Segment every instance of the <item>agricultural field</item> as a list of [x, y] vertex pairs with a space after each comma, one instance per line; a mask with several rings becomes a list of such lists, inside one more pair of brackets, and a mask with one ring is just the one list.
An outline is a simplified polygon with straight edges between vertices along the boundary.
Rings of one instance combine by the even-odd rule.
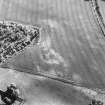
[[[20, 75], [21, 79], [24, 73], [24, 79], [19, 82], [23, 88], [22, 82], [26, 81], [26, 76], [28, 80], [35, 84], [38, 82], [38, 86], [31, 86], [32, 84], [26, 86], [24, 90], [27, 95], [29, 93], [33, 100], [35, 99], [37, 101], [31, 103], [29, 99], [28, 104], [32, 105], [36, 103], [36, 105], [40, 98], [42, 98], [42, 102], [37, 105], [87, 105], [90, 100], [86, 96], [76, 89], [71, 85], [69, 86], [59, 82], [54, 82], [54, 80], [46, 79], [38, 80], [35, 76], [30, 77], [31, 74], [37, 75], [39, 73], [50, 76], [55, 76], [53, 77], [65, 79], [65, 81], [72, 81], [80, 86], [92, 89], [104, 89], [105, 85], [105, 69], [104, 71], [105, 65], [105, 39], [101, 29], [94, 14], [94, 10], [91, 6], [90, 1], [78, 0], [0, 0], [0, 21], [14, 21], [26, 25], [31, 25], [39, 27], [40, 29], [39, 43], [33, 46], [28, 47], [25, 51], [15, 56], [8, 60], [8, 63], [4, 63], [1, 67], [3, 70], [0, 71], [4, 76], [0, 76], [0, 78], [6, 78], [7, 79], [5, 75], [11, 75], [11, 73], [4, 71], [10, 69], [15, 70]], [[103, 1], [99, 1], [100, 10], [105, 21], [104, 16], [105, 13], [103, 8], [105, 3]], [[28, 91], [29, 87], [32, 87], [32, 89]], [[34, 93], [33, 91], [38, 91], [38, 93]], [[15, 73], [11, 78], [14, 78]], [[64, 102], [60, 101], [64, 99]], [[2, 82], [6, 80], [3, 79]], [[11, 79], [8, 83], [12, 81]], [[44, 102], [46, 104], [43, 104], [43, 100]], [[23, 72], [22, 74], [19, 72]], [[49, 100], [47, 99], [49, 96]]]

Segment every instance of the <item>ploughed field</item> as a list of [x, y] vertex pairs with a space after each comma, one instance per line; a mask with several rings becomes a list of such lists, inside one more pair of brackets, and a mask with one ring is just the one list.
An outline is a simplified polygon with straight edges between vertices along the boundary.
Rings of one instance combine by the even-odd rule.
[[[105, 85], [105, 69], [104, 71], [105, 65], [105, 40], [100, 27], [98, 24], [97, 19], [94, 15], [94, 11], [90, 4], [89, 5], [90, 2], [82, 0], [27, 0], [0, 0], [0, 20], [8, 20], [17, 22], [21, 23], [25, 25], [34, 25], [40, 28], [40, 36], [39, 43], [33, 46], [29, 47], [23, 52], [15, 56], [8, 60], [8, 63], [1, 66], [2, 67], [6, 67], [17, 70], [23, 72], [32, 73], [30, 74], [35, 74], [39, 73], [50, 76], [53, 76], [57, 78], [62, 78], [68, 81], [72, 81], [76, 84], [78, 84], [85, 87], [91, 88], [95, 88], [104, 89]], [[70, 101], [71, 104], [77, 105], [78, 101], [77, 102], [76, 104]], [[74, 97], [73, 93], [70, 97]], [[76, 97], [76, 99], [79, 100], [79, 97]], [[81, 102], [80, 105], [82, 105]]]

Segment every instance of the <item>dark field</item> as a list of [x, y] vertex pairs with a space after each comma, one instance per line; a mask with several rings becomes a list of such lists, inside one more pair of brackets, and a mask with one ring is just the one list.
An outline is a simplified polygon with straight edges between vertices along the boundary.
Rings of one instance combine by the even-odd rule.
[[[59, 77], [63, 78], [67, 80], [71, 80], [78, 84], [85, 87], [92, 88], [97, 88], [104, 89], [105, 85], [105, 43], [105, 39], [96, 17], [93, 9], [89, 3], [82, 0], [0, 0], [0, 20], [10, 20], [18, 22], [25, 24], [36, 25], [42, 29], [40, 33], [40, 44], [27, 48], [25, 51], [17, 56], [14, 56], [12, 59], [8, 60], [8, 64], [1, 65], [2, 67], [6, 67], [20, 71], [29, 73], [33, 74], [37, 74], [39, 72], [50, 75], [54, 75], [59, 78]], [[38, 103], [38, 105], [87, 105], [89, 99], [85, 96], [79, 92], [75, 90], [72, 86], [66, 86], [62, 83], [57, 83], [51, 80], [44, 80], [44, 83], [42, 80], [32, 79], [35, 77], [30, 77], [31, 79], [28, 79], [33, 81], [38, 82], [39, 87], [35, 86], [31, 86], [33, 87], [31, 93], [28, 89], [30, 97], [32, 93], [32, 96], [36, 101], [32, 103], [30, 101], [26, 104], [30, 104], [37, 103], [33, 105], [37, 105], [38, 100], [40, 100], [36, 98], [46, 98], [42, 100], [44, 100], [46, 104]], [[105, 13], [104, 6], [105, 2], [99, 1], [100, 10], [102, 14], [104, 20]], [[33, 93], [35, 87], [37, 91], [42, 90], [37, 95]], [[50, 101], [46, 99], [51, 95]], [[41, 88], [43, 87], [41, 84], [45, 85], [44, 90]], [[59, 100], [59, 102], [54, 100], [55, 99]], [[56, 94], [59, 94], [62, 93], [61, 96]], [[24, 78], [22, 81], [26, 81]], [[56, 93], [52, 93], [53, 90]], [[62, 103], [62, 99], [65, 99]], [[48, 104], [47, 102], [53, 102]], [[62, 92], [58, 92], [57, 89], [60, 91]], [[46, 93], [41, 92], [45, 91]]]

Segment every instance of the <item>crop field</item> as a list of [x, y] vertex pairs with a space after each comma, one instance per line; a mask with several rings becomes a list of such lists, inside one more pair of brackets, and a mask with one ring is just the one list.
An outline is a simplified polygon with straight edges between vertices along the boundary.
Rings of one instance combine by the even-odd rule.
[[[29, 91], [30, 96], [32, 96], [32, 99], [36, 99], [36, 103], [29, 100], [27, 104], [33, 105], [87, 105], [90, 100], [86, 96], [81, 93], [77, 91], [71, 86], [65, 85], [62, 83], [57, 83], [50, 79], [38, 80], [33, 77], [28, 77], [27, 75], [40, 73], [49, 75], [54, 76], [57, 78], [62, 78], [68, 81], [73, 81], [81, 86], [89, 88], [94, 88], [104, 89], [105, 85], [105, 39], [102, 31], [100, 26], [94, 13], [94, 8], [92, 8], [90, 1], [78, 0], [0, 0], [0, 21], [13, 21], [21, 23], [25, 25], [32, 25], [37, 26], [41, 29], [40, 34], [40, 40], [39, 38], [40, 43], [34, 46], [28, 47], [25, 51], [20, 54], [9, 59], [7, 64], [4, 64], [1, 66], [3, 70], [0, 71], [4, 76], [0, 76], [0, 78], [6, 78], [6, 76], [4, 75], [12, 75], [8, 72], [5, 74], [4, 69], [7, 68], [16, 70], [24, 73], [19, 73], [20, 77], [25, 76], [23, 80], [17, 83], [18, 84], [24, 87], [23, 83], [27, 77], [27, 81], [28, 83], [33, 82], [39, 86], [32, 86], [32, 91], [29, 90], [29, 83], [26, 90], [25, 88], [25, 93]], [[98, 1], [98, 2], [103, 19], [105, 22], [105, 12], [104, 8], [105, 2], [103, 1]], [[45, 99], [41, 99], [41, 104], [38, 98], [44, 98]], [[17, 77], [10, 76], [13, 77], [15, 82]], [[38, 93], [34, 93], [33, 91], [38, 91]], [[6, 84], [14, 80], [12, 79]], [[43, 92], [45, 88], [46, 93]], [[44, 86], [43, 90], [41, 86]], [[51, 95], [48, 101], [47, 99]], [[60, 101], [64, 99], [64, 102]], [[29, 74], [24, 74], [25, 73], [31, 73]]]

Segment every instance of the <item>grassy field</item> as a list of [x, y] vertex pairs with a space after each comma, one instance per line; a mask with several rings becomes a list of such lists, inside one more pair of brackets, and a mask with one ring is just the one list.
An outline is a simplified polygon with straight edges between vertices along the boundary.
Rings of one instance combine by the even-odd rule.
[[[0, 74], [3, 74], [0, 77], [0, 89], [5, 90], [6, 90], [6, 86], [10, 84], [11, 83], [16, 83], [19, 88], [21, 91], [21, 97], [26, 100], [25, 104], [23, 105], [87, 105], [90, 101], [90, 99], [82, 93], [78, 91], [71, 85], [66, 85], [62, 83], [54, 81], [49, 79], [49, 80], [45, 78], [36, 76], [36, 77], [31, 75], [17, 72], [10, 69], [0, 69]], [[18, 82], [17, 80], [18, 78]]]
[[[97, 21], [92, 12], [89, 3], [82, 0], [28, 0], [0, 0], [0, 20], [10, 20], [19, 22], [25, 24], [38, 25], [36, 26], [42, 27], [41, 34], [41, 41], [43, 41], [42, 45], [37, 45], [33, 47], [29, 48], [28, 48], [21, 54], [17, 56], [12, 58], [9, 62], [9, 68], [15, 69], [19, 71], [33, 73], [31, 74], [36, 74], [37, 71], [44, 73], [55, 75], [58, 77], [61, 77], [66, 79], [69, 80], [69, 79], [81, 84], [83, 86], [85, 86], [91, 88], [99, 88], [103, 89], [105, 86], [105, 53], [104, 55], [105, 49], [105, 44], [104, 40], [105, 40], [97, 23]], [[52, 59], [50, 64], [50, 58]]]
[[101, 13], [103, 17], [105, 23], [105, 12], [104, 8], [105, 4], [105, 1], [99, 1], [101, 0], [98, 1]]

